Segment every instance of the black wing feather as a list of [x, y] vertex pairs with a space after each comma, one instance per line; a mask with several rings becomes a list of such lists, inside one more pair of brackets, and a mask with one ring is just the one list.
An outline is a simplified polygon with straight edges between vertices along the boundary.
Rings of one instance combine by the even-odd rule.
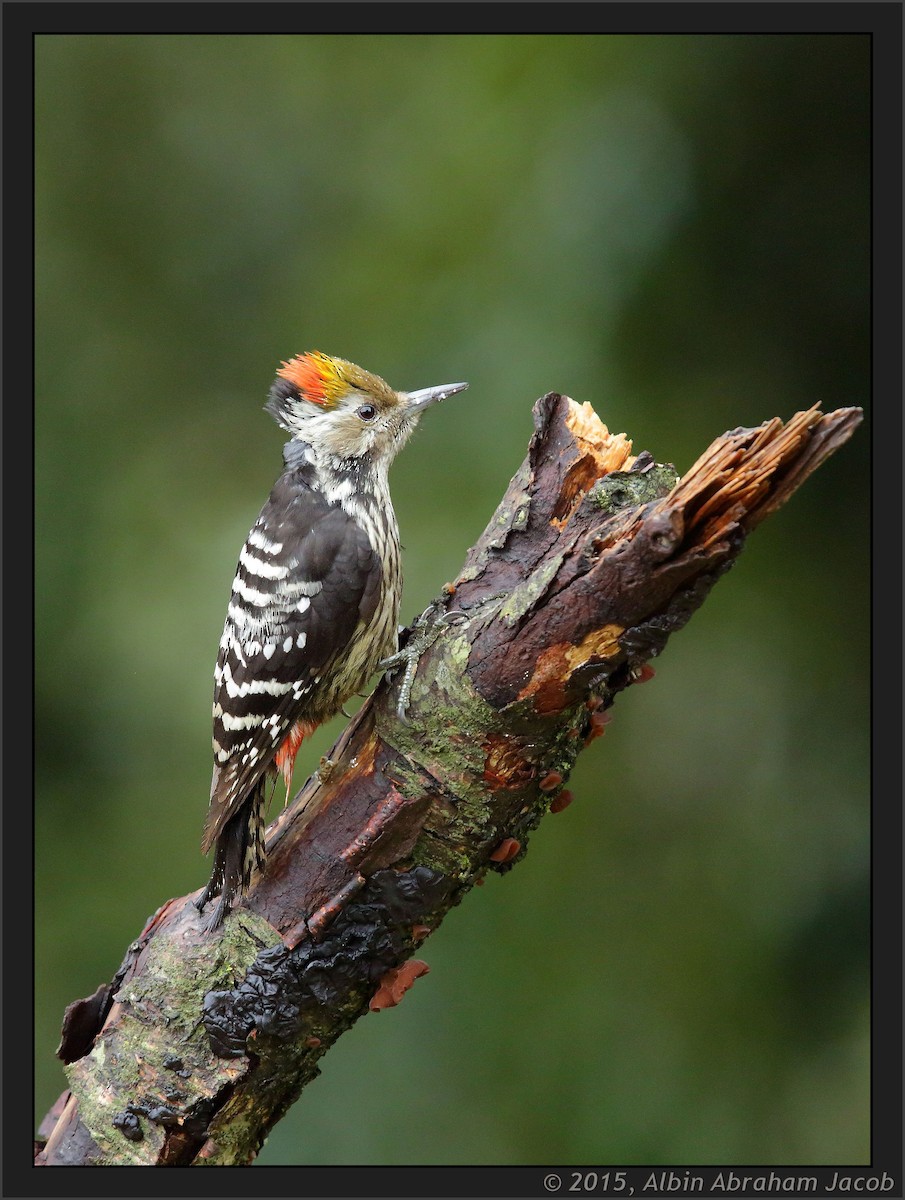
[[[319, 721], [333, 714], [319, 712], [314, 693], [319, 680], [332, 670], [350, 644], [360, 623], [368, 624], [376, 609], [380, 593], [381, 565], [363, 529], [339, 505], [330, 503], [297, 472], [287, 472], [278, 482], [250, 534], [239, 563], [217, 664], [214, 704], [215, 759], [210, 806], [201, 847], [207, 851], [272, 762], [286, 732], [295, 721], [308, 716]], [[265, 605], [249, 603], [243, 589], [269, 597]], [[253, 570], [262, 563], [271, 576], [282, 571], [281, 578], [266, 578]], [[251, 614], [243, 626], [233, 614]], [[226, 757], [216, 760], [217, 744]]]

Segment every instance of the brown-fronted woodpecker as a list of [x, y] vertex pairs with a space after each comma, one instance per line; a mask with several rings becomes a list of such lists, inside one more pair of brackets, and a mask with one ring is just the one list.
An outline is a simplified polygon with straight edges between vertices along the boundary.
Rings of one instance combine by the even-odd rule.
[[291, 438], [283, 450], [284, 468], [241, 550], [216, 663], [213, 708], [213, 776], [202, 850], [216, 848], [211, 879], [196, 903], [199, 909], [220, 895], [207, 927], [216, 930], [237, 897], [247, 891], [254, 867], [264, 868], [265, 785], [279, 770], [288, 786], [299, 743], [365, 685], [381, 663], [396, 651], [402, 584], [398, 527], [388, 488], [388, 469], [427, 407], [467, 388], [465, 382], [408, 392], [395, 391], [383, 379], [341, 359], [310, 351], [281, 364], [265, 407]]

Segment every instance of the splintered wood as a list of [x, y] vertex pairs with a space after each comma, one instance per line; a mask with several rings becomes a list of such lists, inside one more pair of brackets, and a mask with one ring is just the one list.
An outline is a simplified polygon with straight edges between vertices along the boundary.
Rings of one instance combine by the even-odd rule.
[[552, 517], [552, 524], [561, 529], [567, 524], [592, 486], [610, 472], [629, 469], [635, 460], [631, 454], [632, 442], [624, 433], [612, 434], [588, 402], [579, 405], [569, 397], [564, 397], [568, 407], [565, 413], [565, 424], [573, 437], [578, 456], [565, 475]]
[[748, 532], [783, 504], [795, 489], [849, 436], [862, 417], [861, 409], [845, 408], [824, 415], [817, 405], [797, 413], [786, 423], [775, 417], [756, 428], [732, 430], [714, 441], [682, 478], [666, 501], [684, 510], [687, 538], [705, 549], [723, 537], [728, 526], [737, 522]]
[[617, 470], [629, 470], [636, 459], [631, 454], [632, 442], [624, 433], [612, 434], [588, 401], [580, 405], [569, 397], [564, 398], [569, 402], [564, 421], [583, 452], [594, 457], [598, 468], [598, 476]]

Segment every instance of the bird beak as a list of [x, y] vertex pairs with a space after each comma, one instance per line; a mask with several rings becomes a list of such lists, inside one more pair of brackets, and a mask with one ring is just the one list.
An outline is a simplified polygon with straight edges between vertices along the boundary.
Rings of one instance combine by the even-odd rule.
[[408, 393], [407, 394], [406, 416], [415, 413], [419, 413], [431, 405], [467, 389], [469, 383], [461, 382], [452, 384], [431, 387]]

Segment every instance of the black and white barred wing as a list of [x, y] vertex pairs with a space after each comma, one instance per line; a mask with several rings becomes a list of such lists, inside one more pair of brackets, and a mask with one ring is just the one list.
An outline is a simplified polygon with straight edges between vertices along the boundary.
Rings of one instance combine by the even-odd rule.
[[282, 741], [296, 720], [321, 716], [309, 708], [318, 680], [352, 644], [358, 626], [371, 620], [379, 598], [381, 567], [363, 531], [343, 510], [301, 484], [288, 484], [283, 477], [277, 484], [241, 552], [216, 666], [213, 714], [214, 765], [210, 806], [201, 847], [206, 853], [231, 817], [239, 811], [251, 790], [271, 764]]

